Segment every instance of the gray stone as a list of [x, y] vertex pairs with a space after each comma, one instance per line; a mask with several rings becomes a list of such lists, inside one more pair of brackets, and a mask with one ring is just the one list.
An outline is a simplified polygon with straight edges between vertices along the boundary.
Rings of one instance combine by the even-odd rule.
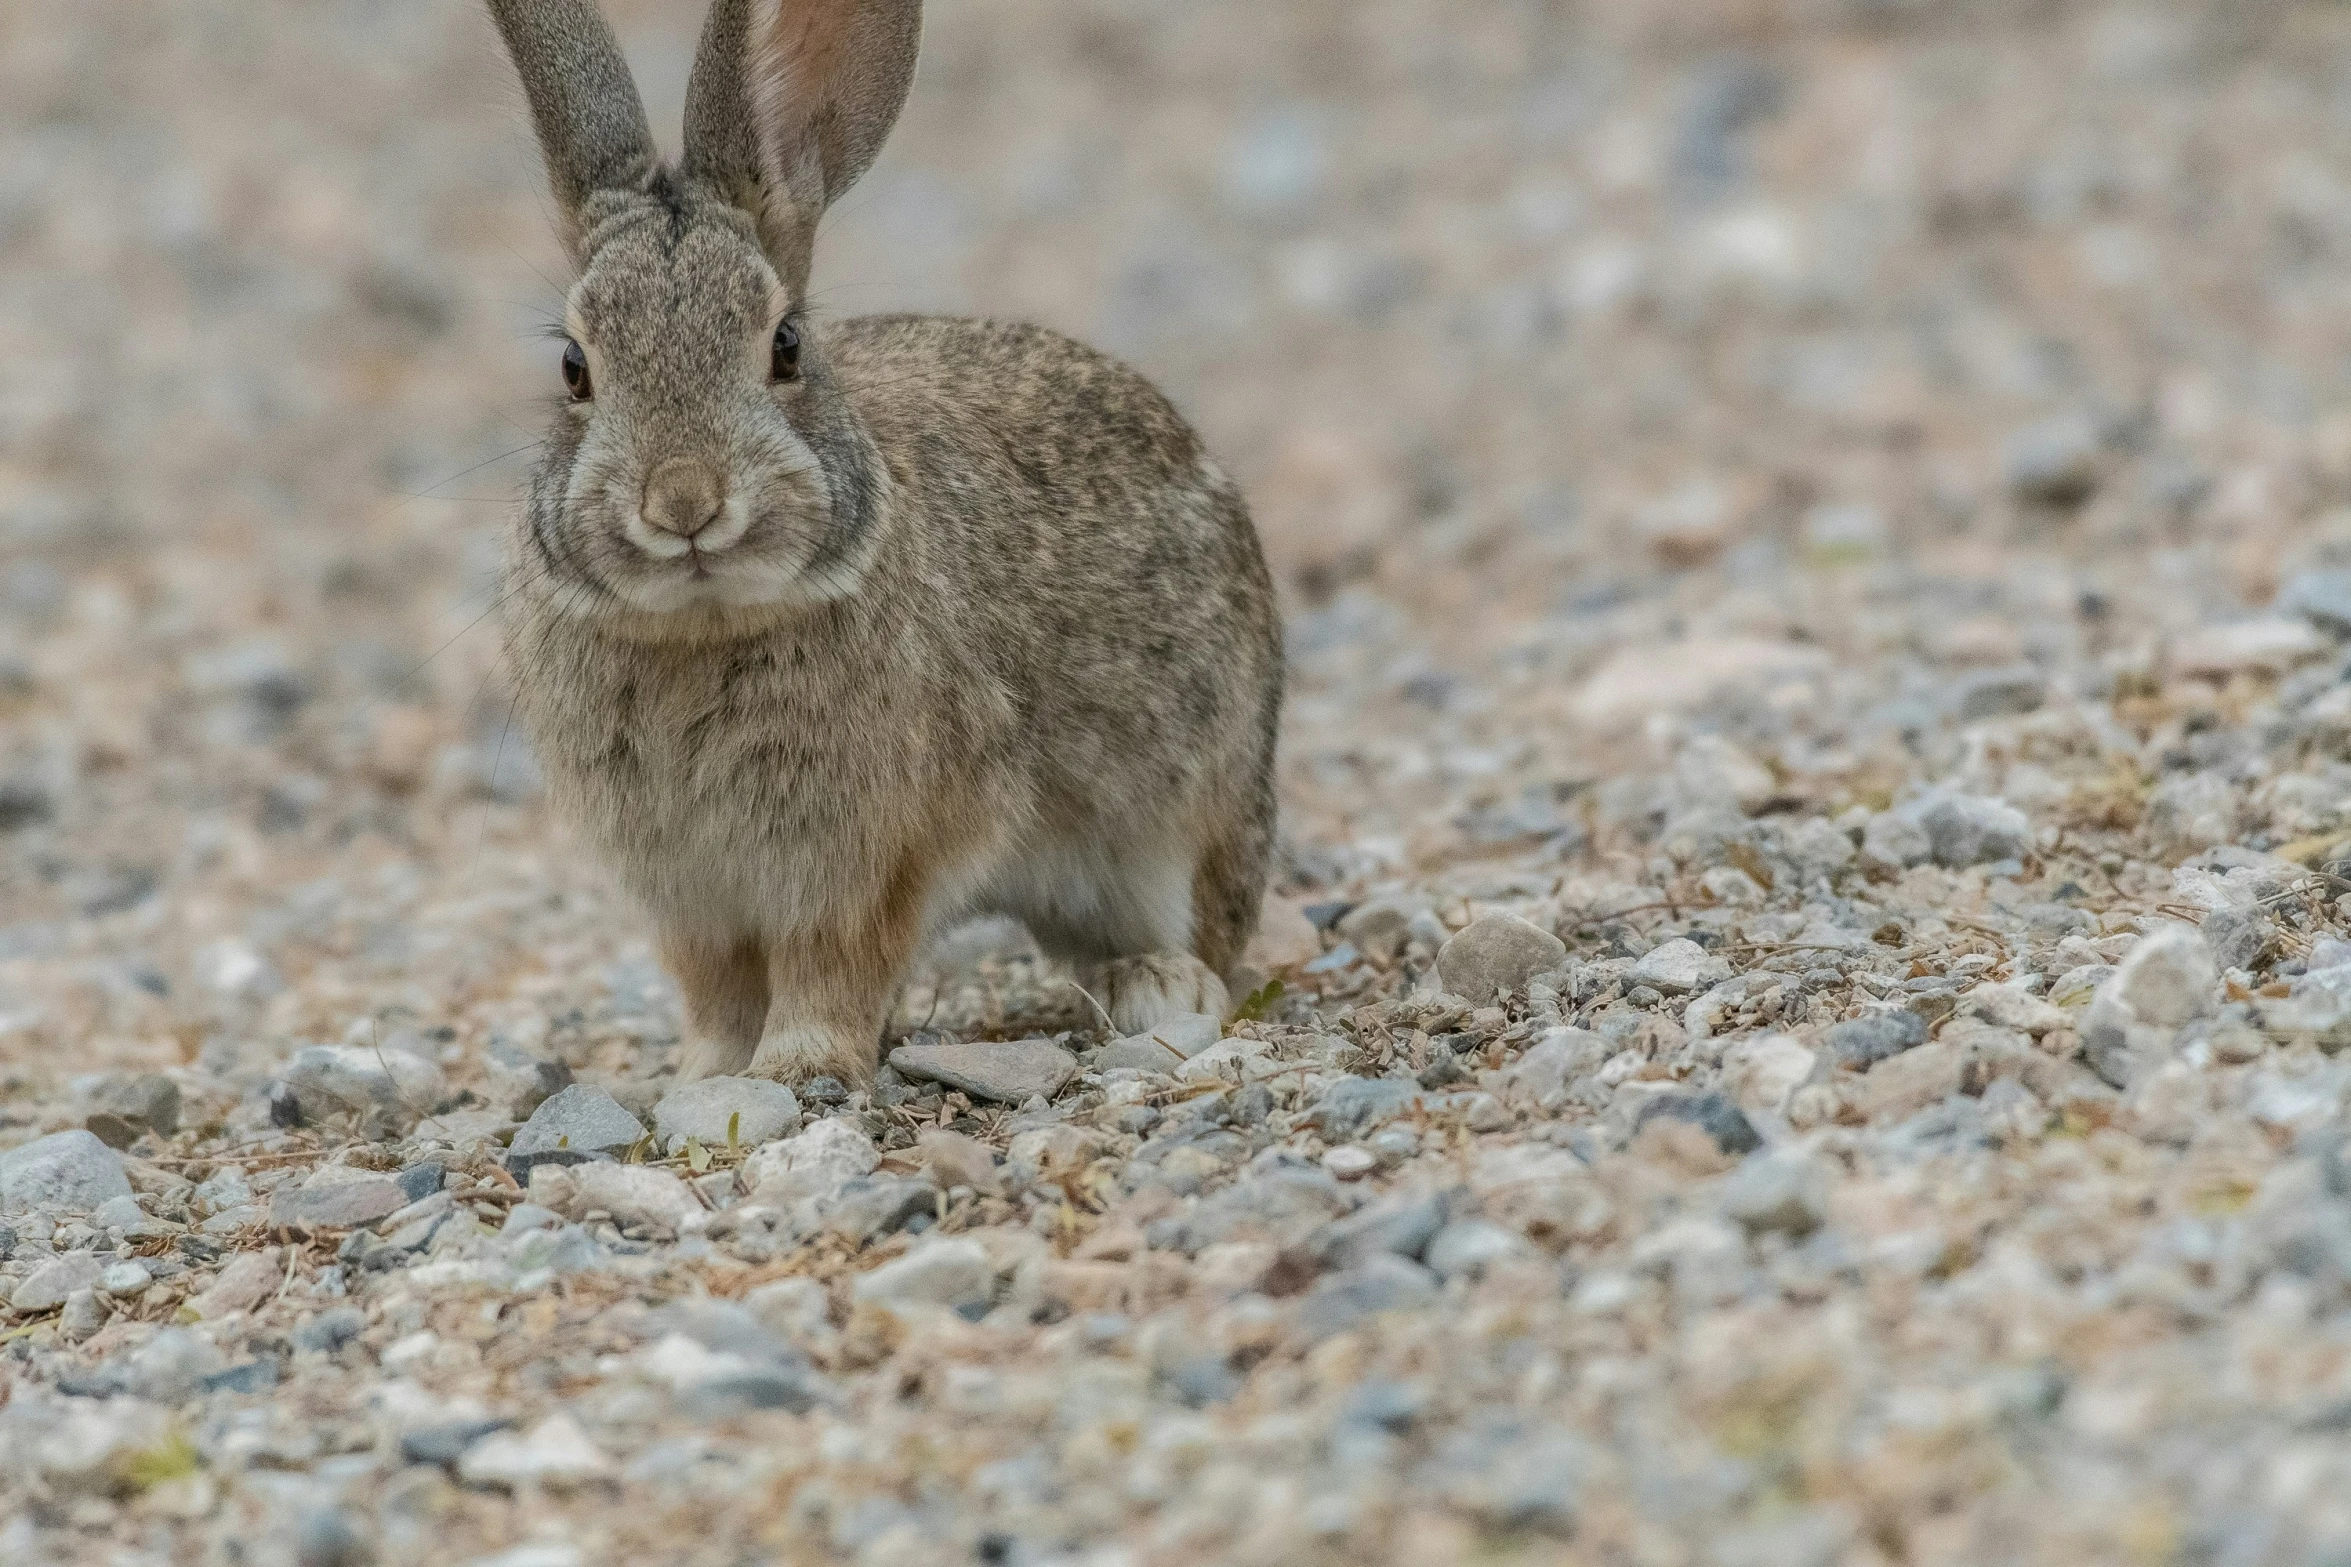
[[1837, 1064], [1863, 1071], [1875, 1063], [1923, 1044], [1928, 1036], [1927, 1024], [1917, 1014], [1905, 1010], [1882, 1012], [1836, 1024], [1827, 1031], [1824, 1042]]
[[523, 1434], [506, 1431], [487, 1436], [464, 1450], [456, 1465], [460, 1477], [470, 1484], [517, 1489], [532, 1485], [559, 1489], [586, 1484], [609, 1477], [614, 1467], [611, 1459], [591, 1441], [569, 1414], [557, 1412]]
[[857, 1302], [891, 1307], [932, 1306], [959, 1309], [985, 1306], [991, 1300], [995, 1274], [986, 1246], [973, 1238], [955, 1237], [924, 1240], [902, 1257], [858, 1278], [851, 1291]]
[[1496, 1266], [1535, 1258], [1535, 1249], [1513, 1231], [1481, 1219], [1459, 1219], [1445, 1225], [1429, 1240], [1421, 1259], [1440, 1279], [1479, 1278]]
[[284, 1264], [276, 1248], [240, 1254], [231, 1259], [204, 1291], [190, 1303], [201, 1319], [214, 1319], [253, 1308], [274, 1295], [284, 1282]]
[[672, 1089], [653, 1108], [654, 1134], [665, 1150], [674, 1154], [690, 1136], [706, 1147], [725, 1148], [732, 1142], [746, 1149], [767, 1143], [791, 1133], [798, 1125], [801, 1111], [798, 1099], [788, 1087], [770, 1080], [728, 1076], [707, 1078]]
[[280, 1187], [269, 1204], [272, 1222], [286, 1227], [340, 1229], [372, 1225], [407, 1206], [410, 1200], [397, 1175], [342, 1165], [325, 1165], [299, 1182]]
[[2301, 616], [2336, 636], [2351, 636], [2351, 570], [2337, 568], [2305, 570], [2288, 579], [2277, 598], [2278, 608]]
[[686, 1183], [668, 1171], [647, 1166], [612, 1163], [590, 1163], [562, 1172], [570, 1177], [571, 1195], [562, 1210], [575, 1219], [601, 1209], [623, 1228], [672, 1235], [705, 1212]]
[[403, 1461], [412, 1464], [430, 1464], [454, 1468], [475, 1445], [496, 1433], [510, 1429], [512, 1422], [504, 1419], [477, 1418], [445, 1422], [413, 1428], [400, 1436], [400, 1453]]
[[1298, 1124], [1317, 1131], [1326, 1141], [1337, 1142], [1353, 1138], [1425, 1101], [1428, 1096], [1415, 1081], [1379, 1078], [1344, 1078], [1326, 1087]]
[[1525, 1426], [1512, 1417], [1495, 1415], [1450, 1436], [1441, 1444], [1429, 1470], [1438, 1492], [1448, 1504], [1486, 1528], [1504, 1534], [1538, 1532], [1562, 1537], [1574, 1533], [1583, 1483], [1592, 1463], [1584, 1443], [1560, 1430]]
[[1201, 1409], [1227, 1401], [1236, 1395], [1245, 1384], [1245, 1378], [1221, 1357], [1203, 1354], [1185, 1356], [1160, 1370], [1160, 1378], [1169, 1393], [1188, 1408]]
[[491, 1042], [484, 1054], [487, 1095], [493, 1105], [515, 1120], [530, 1117], [548, 1098], [573, 1084], [573, 1073], [566, 1063], [539, 1058], [510, 1041], [499, 1039]]
[[119, 1231], [141, 1227], [148, 1217], [135, 1196], [125, 1195], [109, 1198], [90, 1214], [91, 1224], [110, 1230]]
[[1668, 1092], [1656, 1095], [1641, 1107], [1633, 1127], [1636, 1132], [1659, 1119], [1680, 1120], [1700, 1127], [1724, 1153], [1740, 1156], [1762, 1146], [1760, 1137], [1739, 1107], [1724, 1095], [1714, 1092], [1696, 1093]]
[[365, 1567], [374, 1560], [374, 1552], [350, 1515], [339, 1508], [318, 1508], [305, 1513], [298, 1522], [295, 1534], [295, 1567]]
[[929, 1180], [878, 1176], [853, 1180], [823, 1204], [823, 1228], [859, 1246], [899, 1229], [916, 1217], [936, 1213], [940, 1193]]
[[1567, 947], [1558, 937], [1515, 915], [1495, 914], [1480, 918], [1445, 941], [1436, 958], [1441, 983], [1446, 991], [1481, 1005], [1524, 988], [1534, 977], [1556, 968], [1565, 961]]
[[2173, 1029], [2217, 1012], [2219, 977], [2210, 948], [2197, 928], [2169, 923], [2144, 936], [2131, 949], [2100, 993], [2126, 1006], [2135, 1022]]
[[2276, 921], [2263, 909], [2253, 908], [2221, 908], [2206, 916], [2200, 929], [2216, 961], [2221, 967], [2251, 972], [2262, 966], [2275, 949], [2278, 933]]
[[89, 1338], [105, 1325], [112, 1312], [96, 1287], [73, 1290], [66, 1298], [57, 1321], [58, 1334], [66, 1343], [78, 1343]]
[[1818, 1228], [1826, 1219], [1827, 1175], [1813, 1159], [1798, 1153], [1776, 1151], [1752, 1153], [1719, 1187], [1724, 1215], [1753, 1233], [1776, 1231], [1800, 1237]]
[[903, 1045], [890, 1052], [889, 1066], [911, 1080], [936, 1082], [979, 1099], [1017, 1106], [1033, 1098], [1051, 1099], [1077, 1071], [1077, 1061], [1066, 1051], [1044, 1039], [931, 1045]]
[[1937, 790], [1904, 807], [1927, 833], [1934, 862], [1945, 867], [1958, 868], [2021, 857], [2031, 846], [2031, 825], [2022, 812], [1995, 798]]
[[363, 1130], [373, 1137], [405, 1131], [433, 1109], [443, 1093], [443, 1076], [437, 1064], [396, 1043], [309, 1046], [296, 1053], [280, 1076], [308, 1122], [346, 1115], [358, 1117]]
[[529, 1201], [513, 1204], [499, 1230], [500, 1236], [511, 1236], [560, 1224], [563, 1218], [557, 1210]]
[[97, 1287], [107, 1295], [119, 1298], [131, 1298], [143, 1292], [153, 1283], [153, 1276], [140, 1261], [126, 1260], [107, 1267], [98, 1278]]
[[366, 1316], [358, 1307], [345, 1305], [331, 1308], [300, 1324], [293, 1332], [292, 1339], [296, 1349], [329, 1354], [358, 1339], [365, 1330]]
[[1223, 1026], [1217, 1018], [1202, 1013], [1185, 1013], [1168, 1019], [1144, 1034], [1127, 1037], [1131, 1040], [1165, 1046], [1187, 1059], [1216, 1044], [1224, 1037]]
[[92, 1108], [85, 1120], [85, 1127], [114, 1149], [126, 1148], [148, 1133], [168, 1137], [179, 1125], [181, 1095], [177, 1084], [162, 1074], [150, 1073], [109, 1079], [93, 1097]]
[[1145, 1230], [1151, 1245], [1190, 1253], [1222, 1241], [1258, 1238], [1289, 1245], [1321, 1224], [1349, 1210], [1351, 1203], [1340, 1183], [1322, 1170], [1285, 1164], [1238, 1180], [1200, 1201], [1189, 1211], [1155, 1222]]
[[126, 1392], [167, 1405], [184, 1402], [224, 1367], [224, 1360], [219, 1350], [203, 1337], [181, 1326], [168, 1326], [122, 1358], [118, 1379]]
[[1152, 1036], [1140, 1035], [1117, 1039], [1102, 1049], [1092, 1060], [1091, 1069], [1098, 1073], [1123, 1070], [1169, 1075], [1188, 1058]]
[[758, 1149], [741, 1167], [741, 1182], [759, 1202], [781, 1207], [806, 1198], [827, 1196], [879, 1167], [881, 1152], [869, 1136], [848, 1118], [819, 1119], [796, 1135]]
[[1962, 1013], [2002, 1027], [2039, 1037], [2068, 1026], [2070, 1021], [2061, 1009], [2018, 986], [2005, 984], [1983, 984], [1969, 992], [1960, 1006]]
[[2028, 664], [1974, 672], [1955, 683], [1950, 698], [1955, 715], [1964, 722], [2030, 713], [2039, 709], [2047, 698], [2047, 681], [2040, 671]]
[[1304, 1242], [1303, 1252], [1323, 1268], [1347, 1268], [1382, 1253], [1418, 1260], [1447, 1220], [1450, 1204], [1444, 1194], [1394, 1195], [1318, 1229]]
[[1188, 1059], [1217, 1044], [1224, 1035], [1219, 1021], [1204, 1014], [1182, 1014], [1145, 1033], [1114, 1040], [1093, 1059], [1092, 1070], [1100, 1072], [1122, 1069], [1168, 1073]]
[[1657, 945], [1636, 962], [1626, 978], [1630, 986], [1647, 985], [1666, 995], [1679, 995], [1707, 989], [1732, 977], [1732, 965], [1686, 938], [1676, 938]]
[[1430, 901], [1426, 897], [1376, 898], [1355, 906], [1338, 920], [1336, 930], [1348, 945], [1379, 962], [1391, 961], [1402, 952], [1410, 940], [1413, 915], [1427, 911]]
[[1603, 1063], [1611, 1052], [1607, 1041], [1597, 1034], [1582, 1029], [1562, 1028], [1549, 1031], [1502, 1072], [1502, 1092], [1509, 1097], [1539, 1106], [1568, 1086], [1575, 1078]]
[[2066, 413], [2014, 431], [2004, 444], [2002, 456], [2004, 481], [2016, 498], [2029, 504], [2068, 508], [2084, 503], [2098, 487], [2100, 442], [2096, 426], [2086, 415]]
[[9, 1297], [9, 1305], [19, 1313], [43, 1312], [62, 1306], [73, 1292], [95, 1288], [99, 1283], [105, 1267], [96, 1254], [89, 1252], [73, 1252], [58, 1256], [38, 1267], [15, 1286]]
[[791, 1277], [756, 1286], [743, 1297], [744, 1306], [766, 1330], [802, 1350], [829, 1346], [833, 1340], [830, 1293], [820, 1281], [803, 1277]]
[[615, 1155], [624, 1152], [645, 1135], [645, 1126], [606, 1091], [591, 1084], [574, 1084], [548, 1097], [516, 1133], [510, 1145], [510, 1155], [530, 1155], [553, 1152]]
[[1933, 855], [1933, 844], [1924, 826], [1912, 817], [1899, 811], [1885, 811], [1872, 816], [1864, 827], [1861, 852], [1866, 859], [1880, 865], [1901, 869], [1925, 863]]
[[119, 1156], [88, 1130], [72, 1130], [45, 1136], [0, 1155], [0, 1212], [20, 1212], [35, 1208], [83, 1212], [91, 1211], [112, 1198], [131, 1195], [131, 1185]]
[[1432, 1303], [1438, 1292], [1437, 1277], [1422, 1265], [1392, 1253], [1374, 1252], [1355, 1265], [1322, 1279], [1299, 1306], [1296, 1332], [1309, 1341], [1319, 1340], [1352, 1328], [1369, 1319], [1393, 1311], [1413, 1309]]
[[2291, 996], [2261, 1003], [2261, 1022], [2268, 1031], [2286, 1041], [2311, 1043], [2330, 1054], [2351, 1047], [2351, 966], [2335, 966], [2310, 972], [2295, 980]]

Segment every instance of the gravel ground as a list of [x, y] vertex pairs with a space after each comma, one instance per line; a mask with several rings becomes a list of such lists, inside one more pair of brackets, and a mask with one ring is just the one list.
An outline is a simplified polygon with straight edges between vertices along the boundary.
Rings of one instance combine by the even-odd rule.
[[[870, 1093], [728, 1082], [672, 1097], [678, 1008], [637, 919], [544, 812], [487, 627], [495, 533], [556, 374], [543, 327], [562, 275], [513, 87], [471, 4], [149, 3], [0, 16], [0, 1562], [285, 1564], [1606, 1562], [1651, 1564], [2342, 1563], [2351, 1534], [2351, 757], [2351, 11], [2284, 0], [1710, 0], [941, 3], [902, 133], [822, 249], [822, 307], [977, 310], [1040, 319], [1128, 355], [1172, 390], [1251, 490], [1291, 613], [1283, 846], [1248, 1018], [1115, 1042], [1010, 928], [956, 932], [908, 989], [895, 1062]], [[675, 123], [695, 8], [615, 5], [659, 125]]]

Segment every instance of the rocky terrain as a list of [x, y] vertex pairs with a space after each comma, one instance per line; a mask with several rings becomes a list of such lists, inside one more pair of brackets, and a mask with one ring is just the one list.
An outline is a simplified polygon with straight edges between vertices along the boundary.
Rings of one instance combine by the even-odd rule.
[[[0, 46], [0, 1563], [387, 1565], [1578, 1562], [1701, 1567], [2342, 1563], [2351, 1548], [2351, 366], [2351, 12], [2293, 0], [1378, 0], [941, 2], [902, 132], [821, 247], [821, 308], [978, 310], [1042, 320], [1124, 353], [1168, 386], [1250, 490], [1291, 616], [1281, 858], [1245, 1014], [1123, 1040], [1007, 926], [953, 932], [912, 980], [875, 1085], [674, 1084], [679, 1009], [636, 916], [550, 819], [510, 712], [494, 631], [496, 534], [557, 375], [544, 327], [563, 276], [512, 83], [471, 4], [13, 7]], [[660, 126], [675, 124], [696, 7], [614, 4]]]

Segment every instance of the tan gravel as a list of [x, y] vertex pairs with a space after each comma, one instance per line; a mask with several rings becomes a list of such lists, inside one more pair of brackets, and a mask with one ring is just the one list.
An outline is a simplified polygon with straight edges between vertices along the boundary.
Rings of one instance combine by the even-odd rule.
[[[1256, 1015], [1147, 1069], [1005, 928], [949, 937], [900, 1007], [917, 1047], [1054, 1036], [1081, 1069], [1042, 1110], [885, 1075], [872, 1096], [805, 1095], [789, 1138], [574, 1164], [505, 1146], [536, 1106], [650, 1121], [675, 1059], [677, 1008], [638, 919], [544, 810], [488, 627], [497, 526], [557, 378], [544, 326], [562, 277], [514, 87], [470, 3], [17, 6], [0, 34], [0, 1205], [0, 1356], [0, 1562], [297, 1564], [1606, 1562], [1651, 1564], [2328, 1563], [2351, 1556], [2351, 1069], [2351, 224], [2351, 13], [2292, 0], [1682, 0], [939, 4], [903, 129], [822, 247], [823, 310], [944, 309], [1036, 318], [1127, 355], [1170, 389], [1248, 487], [1289, 602], [1283, 842]], [[661, 126], [681, 100], [693, 7], [613, 5]]]

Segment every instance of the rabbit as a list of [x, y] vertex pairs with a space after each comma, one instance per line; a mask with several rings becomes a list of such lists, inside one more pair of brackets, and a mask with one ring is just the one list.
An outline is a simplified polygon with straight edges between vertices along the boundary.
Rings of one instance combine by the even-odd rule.
[[1229, 983], [1259, 917], [1273, 830], [1283, 651], [1275, 593], [1243, 495], [1164, 396], [1126, 365], [1033, 325], [906, 316], [813, 320], [805, 301], [817, 222], [873, 160], [913, 84], [920, 0], [715, 0], [688, 86], [682, 159], [664, 164], [614, 37], [590, 0], [488, 0], [525, 92], [576, 277], [566, 299], [562, 402], [509, 535], [501, 606], [520, 722], [537, 750], [554, 804], [648, 912], [686, 1010], [680, 1073], [869, 1083], [903, 972], [928, 932], [980, 912], [1016, 916], [1128, 1034], [1186, 1012], [1229, 1013]]

